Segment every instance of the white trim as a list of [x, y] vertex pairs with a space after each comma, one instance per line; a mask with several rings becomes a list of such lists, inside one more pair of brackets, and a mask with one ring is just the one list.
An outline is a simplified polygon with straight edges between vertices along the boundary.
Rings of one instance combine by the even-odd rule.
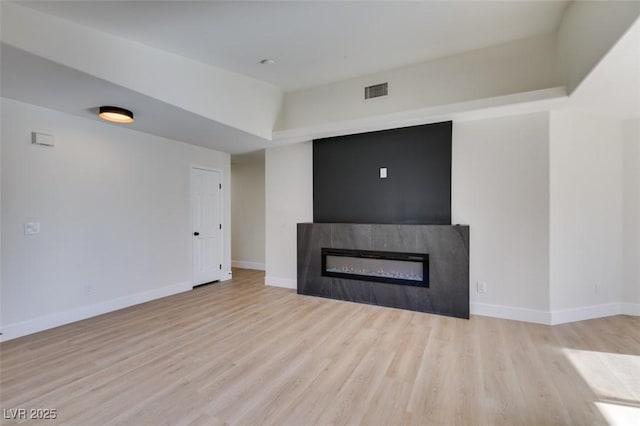
[[621, 303], [621, 314], [625, 315], [640, 316], [640, 303]]
[[555, 325], [579, 321], [599, 318], [623, 314], [629, 315], [640, 316], [640, 304], [624, 303], [613, 303], [594, 305], [554, 311], [531, 310], [531, 309], [501, 305], [495, 305], [479, 303], [470, 303], [470, 314], [477, 315], [549, 325]]
[[263, 263], [254, 262], [237, 260], [232, 260], [232, 267], [237, 268], [249, 269], [254, 270], [258, 270], [265, 271], [265, 264]]
[[183, 292], [191, 290], [192, 286], [190, 282], [184, 282], [129, 295], [106, 301], [32, 319], [4, 326], [1, 341], [5, 341], [56, 327], [118, 310], [131, 306]]
[[621, 303], [610, 303], [608, 304], [603, 304], [588, 306], [574, 308], [554, 311], [551, 312], [551, 325], [555, 325], [560, 324], [598, 318], [612, 316], [621, 314]]
[[284, 278], [265, 276], [265, 285], [286, 288], [293, 289], [297, 289], [297, 279]]
[[549, 325], [550, 323], [550, 313], [546, 311], [534, 310], [525, 308], [479, 303], [470, 303], [470, 314], [505, 319], [521, 321]]

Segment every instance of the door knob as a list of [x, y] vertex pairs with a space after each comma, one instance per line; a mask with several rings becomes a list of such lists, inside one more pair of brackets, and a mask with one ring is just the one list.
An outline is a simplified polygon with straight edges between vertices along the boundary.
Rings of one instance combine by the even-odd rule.
[[199, 236], [200, 235], [199, 232], [194, 232], [193, 235], [195, 236]]

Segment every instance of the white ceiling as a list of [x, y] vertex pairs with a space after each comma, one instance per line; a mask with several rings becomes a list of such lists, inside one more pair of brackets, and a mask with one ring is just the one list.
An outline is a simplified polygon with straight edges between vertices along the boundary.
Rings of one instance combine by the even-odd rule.
[[105, 125], [123, 126], [101, 120], [97, 115], [97, 108], [101, 105], [124, 105], [136, 114], [134, 123], [126, 125], [127, 128], [234, 154], [264, 149], [270, 143], [266, 140], [133, 91], [9, 46], [2, 44], [0, 61], [1, 69], [0, 76], [1, 96], [99, 121]]
[[[516, 39], [554, 31], [568, 2], [525, 1], [505, 2], [320, 2], [155, 2], [65, 1], [27, 2], [28, 6], [95, 28], [260, 79], [270, 81], [287, 90], [316, 85]], [[136, 112], [136, 122], [130, 128], [144, 132], [235, 154], [249, 153], [274, 145], [268, 141], [158, 100], [6, 45], [1, 44], [1, 96], [97, 120], [94, 107], [107, 104], [123, 105]], [[640, 116], [640, 21], [629, 32], [600, 63], [576, 91], [567, 107], [603, 110], [620, 117]], [[263, 57], [272, 57], [278, 61], [274, 66], [261, 66], [256, 63]], [[253, 161], [259, 153], [236, 161]]]
[[[109, 33], [271, 83], [287, 91], [318, 85], [485, 47], [514, 40], [553, 32], [558, 26], [567, 1], [497, 1], [349, 2], [315, 1], [308, 2], [238, 1], [221, 2], [207, 1], [132, 1], [126, 2], [104, 1], [20, 1], [22, 5]], [[272, 65], [259, 65], [262, 58], [272, 58], [277, 62]]]

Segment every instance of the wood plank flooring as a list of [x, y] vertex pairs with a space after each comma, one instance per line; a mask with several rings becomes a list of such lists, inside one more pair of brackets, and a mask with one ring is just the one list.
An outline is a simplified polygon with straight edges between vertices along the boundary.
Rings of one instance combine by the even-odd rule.
[[234, 269], [234, 279], [0, 344], [0, 400], [5, 418], [9, 409], [57, 409], [56, 421], [3, 419], [3, 424], [146, 425], [312, 425], [316, 424], [419, 425], [535, 425], [558, 424], [592, 425], [630, 422], [640, 410], [640, 317], [618, 316], [551, 327], [475, 316], [467, 320], [297, 295], [294, 291], [264, 286], [262, 272]]

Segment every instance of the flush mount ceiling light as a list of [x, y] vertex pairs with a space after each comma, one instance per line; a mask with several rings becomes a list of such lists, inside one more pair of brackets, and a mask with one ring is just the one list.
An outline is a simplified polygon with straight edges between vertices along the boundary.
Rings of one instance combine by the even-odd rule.
[[105, 120], [117, 123], [130, 123], [134, 122], [134, 116], [132, 112], [126, 109], [118, 107], [112, 106], [101, 106], [99, 109], [99, 117]]
[[266, 65], [270, 65], [275, 63], [275, 60], [270, 58], [267, 58], [260, 60], [260, 64]]

